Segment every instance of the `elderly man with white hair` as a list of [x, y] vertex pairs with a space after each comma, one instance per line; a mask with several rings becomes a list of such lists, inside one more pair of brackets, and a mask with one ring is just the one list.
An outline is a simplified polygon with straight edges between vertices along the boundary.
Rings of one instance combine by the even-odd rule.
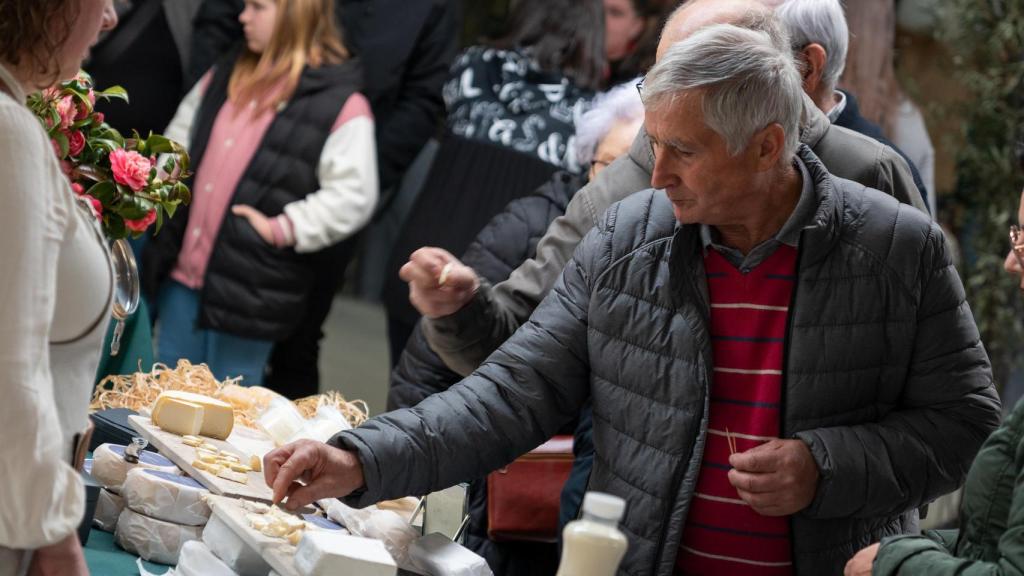
[[800, 78], [788, 48], [779, 46], [765, 33], [726, 24], [702, 28], [667, 49], [644, 82], [645, 126], [654, 152], [653, 187], [613, 205], [582, 242], [553, 289], [527, 323], [465, 380], [409, 409], [383, 414], [325, 444], [302, 440], [266, 455], [264, 472], [277, 500], [287, 495], [290, 508], [333, 495], [360, 507], [386, 498], [425, 493], [494, 471], [548, 438], [592, 400], [595, 455], [589, 489], [617, 494], [628, 502], [621, 528], [630, 540], [621, 575], [722, 574], [837, 574], [857, 549], [885, 535], [915, 531], [917, 507], [958, 485], [982, 441], [998, 423], [999, 409], [987, 358], [942, 234], [927, 215], [880, 192], [833, 176], [797, 137], [802, 101]]
[[872, 138], [892, 148], [906, 160], [915, 183], [925, 201], [929, 201], [927, 188], [918, 168], [910, 158], [886, 137], [880, 127], [862, 116], [854, 94], [837, 88], [840, 79], [845, 69], [849, 44], [849, 29], [841, 0], [766, 0], [767, 5], [778, 5], [776, 13], [788, 29], [793, 47], [801, 64], [804, 90], [832, 123]]

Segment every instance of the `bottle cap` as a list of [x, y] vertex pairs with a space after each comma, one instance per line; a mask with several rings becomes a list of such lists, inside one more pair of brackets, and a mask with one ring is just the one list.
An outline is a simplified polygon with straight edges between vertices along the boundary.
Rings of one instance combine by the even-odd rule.
[[583, 512], [606, 520], [618, 522], [622, 517], [624, 513], [626, 503], [622, 498], [605, 493], [595, 492], [587, 492], [584, 497], [582, 507]]

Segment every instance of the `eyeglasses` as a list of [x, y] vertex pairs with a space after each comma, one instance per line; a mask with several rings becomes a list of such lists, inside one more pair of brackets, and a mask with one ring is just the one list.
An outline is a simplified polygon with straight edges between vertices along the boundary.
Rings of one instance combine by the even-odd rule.
[[1009, 236], [1011, 245], [1011, 249], [1022, 269], [1024, 269], [1024, 232], [1016, 225], [1010, 225]]
[[636, 88], [642, 100], [643, 96], [643, 92], [645, 80], [645, 77], [641, 77], [639, 81], [636, 84]]

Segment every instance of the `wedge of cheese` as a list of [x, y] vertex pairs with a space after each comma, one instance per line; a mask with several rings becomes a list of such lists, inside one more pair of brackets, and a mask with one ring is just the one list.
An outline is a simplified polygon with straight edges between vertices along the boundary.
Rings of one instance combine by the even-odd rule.
[[159, 420], [153, 420], [160, 428], [168, 432], [181, 435], [192, 435], [200, 433], [204, 418], [204, 407], [195, 403], [174, 399], [169, 399], [161, 404]]
[[[233, 428], [234, 420], [234, 410], [229, 403], [211, 397], [189, 392], [179, 391], [164, 391], [157, 399], [153, 408], [151, 418], [155, 424], [165, 430], [184, 435], [199, 435], [223, 440], [229, 436]], [[198, 406], [202, 408], [200, 423], [200, 428], [194, 432], [185, 432], [177, 431], [183, 428], [180, 414], [190, 414], [183, 406]], [[175, 430], [169, 429], [168, 425]]]

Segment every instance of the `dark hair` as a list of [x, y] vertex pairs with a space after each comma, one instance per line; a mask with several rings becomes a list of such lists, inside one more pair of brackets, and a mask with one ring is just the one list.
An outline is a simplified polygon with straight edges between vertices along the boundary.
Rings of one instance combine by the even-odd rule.
[[34, 73], [44, 76], [52, 76], [52, 83], [59, 79], [60, 69], [59, 57], [61, 48], [70, 35], [73, 24], [78, 15], [78, 2], [74, 0], [2, 0], [0, 4], [0, 59], [13, 65], [22, 65], [24, 60], [28, 60]]
[[636, 40], [634, 50], [622, 60], [611, 63], [612, 76], [613, 82], [625, 81], [644, 74], [654, 63], [658, 44], [662, 30], [668, 18], [676, 7], [684, 4], [686, 0], [630, 0], [633, 8], [637, 15], [644, 20], [644, 29]]
[[486, 41], [487, 45], [500, 49], [531, 48], [533, 57], [542, 70], [562, 72], [582, 88], [597, 90], [604, 84], [606, 65], [604, 42], [604, 25], [603, 4], [601, 0], [520, 0], [511, 14], [508, 30], [504, 36]]

